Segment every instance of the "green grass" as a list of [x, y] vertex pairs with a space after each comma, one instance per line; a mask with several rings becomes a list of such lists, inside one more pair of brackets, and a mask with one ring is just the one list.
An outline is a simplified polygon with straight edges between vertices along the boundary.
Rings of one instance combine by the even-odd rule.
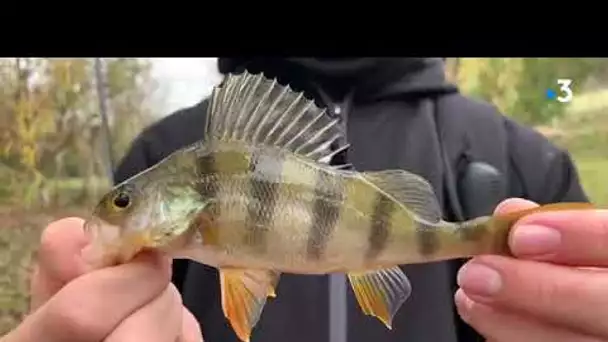
[[88, 192], [84, 193], [85, 180], [81, 178], [68, 178], [47, 182], [47, 189], [51, 188], [56, 195], [49, 198], [51, 205], [45, 210], [26, 210], [21, 206], [13, 204], [24, 202], [20, 197], [22, 191], [0, 192], [0, 212], [0, 336], [11, 330], [21, 319], [28, 309], [29, 297], [29, 281], [32, 261], [35, 257], [39, 242], [40, 232], [48, 223], [58, 218], [75, 215], [85, 212], [81, 209], [65, 209], [73, 208], [76, 204], [80, 207], [90, 208], [99, 196], [108, 189], [110, 185], [107, 180], [100, 178], [89, 180]]
[[29, 297], [29, 283], [32, 263], [39, 244], [40, 233], [47, 224], [56, 219], [69, 216], [77, 215], [83, 210], [63, 210], [59, 212], [30, 212], [16, 208], [0, 207], [0, 221], [2, 225], [0, 229], [0, 337], [12, 329], [22, 318], [28, 309]]
[[30, 267], [37, 246], [40, 233], [40, 227], [44, 225], [48, 219], [40, 217], [34, 222], [30, 221], [35, 215], [27, 216], [15, 215], [12, 210], [5, 210], [0, 215], [3, 225], [0, 229], [0, 336], [9, 331], [27, 310], [29, 295], [28, 295]]
[[583, 113], [587, 112], [591, 112], [602, 109], [606, 108], [608, 105], [608, 89], [602, 89], [596, 91], [578, 94], [574, 95], [573, 99], [569, 105], [568, 111], [573, 114]]
[[574, 158], [578, 169], [583, 186], [592, 201], [598, 206], [608, 208], [608, 177], [606, 176], [608, 173], [608, 158], [575, 157]]
[[38, 226], [24, 223], [19, 226], [10, 229], [0, 228], [0, 336], [9, 331], [20, 318], [22, 314], [26, 312], [29, 298], [27, 289], [30, 270], [30, 266], [34, 253], [39, 235], [39, 231]]
[[560, 121], [555, 123], [554, 128], [560, 133], [550, 138], [559, 145], [568, 149], [571, 153], [577, 166], [583, 186], [592, 201], [598, 206], [608, 208], [608, 155], [608, 151], [605, 147], [608, 143], [608, 89], [603, 89], [596, 91], [577, 94], [568, 107], [566, 115]]

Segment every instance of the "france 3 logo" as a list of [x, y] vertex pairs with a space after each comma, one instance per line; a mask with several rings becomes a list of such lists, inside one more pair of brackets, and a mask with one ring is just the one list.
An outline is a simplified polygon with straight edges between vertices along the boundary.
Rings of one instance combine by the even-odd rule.
[[573, 81], [570, 79], [557, 79], [558, 90], [557, 91], [551, 88], [547, 89], [546, 94], [547, 98], [551, 100], [556, 100], [562, 103], [569, 103], [572, 101], [573, 97], [572, 85]]

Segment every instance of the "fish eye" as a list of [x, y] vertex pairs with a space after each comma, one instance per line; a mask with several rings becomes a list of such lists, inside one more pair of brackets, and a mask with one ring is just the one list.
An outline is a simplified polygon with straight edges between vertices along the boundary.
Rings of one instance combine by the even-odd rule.
[[129, 195], [125, 192], [119, 192], [119, 193], [115, 195], [113, 199], [113, 206], [119, 209], [124, 209], [128, 208], [131, 203], [131, 199]]

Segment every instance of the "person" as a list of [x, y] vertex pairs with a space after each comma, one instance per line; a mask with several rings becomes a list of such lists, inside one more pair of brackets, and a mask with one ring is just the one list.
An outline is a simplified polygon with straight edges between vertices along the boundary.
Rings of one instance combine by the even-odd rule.
[[[433, 186], [447, 218], [462, 217], [457, 211], [452, 190], [458, 182], [447, 176], [460, 175], [473, 158], [499, 165], [508, 186], [495, 212], [506, 213], [554, 202], [587, 201], [570, 157], [539, 134], [503, 116], [491, 105], [465, 97], [445, 79], [443, 59], [435, 58], [220, 58], [217, 63], [222, 74], [245, 71], [264, 73], [307, 93], [342, 121], [351, 147], [343, 157], [358, 170], [405, 169], [425, 177]], [[608, 326], [604, 323], [608, 302], [604, 300], [608, 274], [600, 269], [608, 265], [608, 212], [601, 210], [574, 210], [538, 213], [523, 217], [513, 228], [508, 241], [514, 257], [480, 256], [466, 262], [455, 261], [403, 266], [412, 283], [413, 293], [398, 313], [390, 331], [376, 320], [361, 313], [351, 293], [347, 295], [347, 341], [432, 341], [436, 342], [509, 341], [608, 341]], [[87, 341], [123, 329], [149, 337], [171, 331], [174, 336], [202, 333], [206, 342], [238, 341], [222, 312], [217, 271], [210, 267], [182, 260], [173, 261], [173, 282], [182, 295], [183, 303], [173, 300], [174, 315], [167, 314], [165, 319], [186, 322], [181, 328], [170, 329], [152, 319], [129, 324], [136, 306], [146, 308], [167, 289], [173, 289], [162, 276], [164, 271], [138, 261], [111, 269], [91, 272], [80, 276], [67, 266], [77, 264], [73, 257], [52, 258], [41, 253], [39, 279], [46, 279], [41, 273], [56, 274], [55, 279], [64, 279], [43, 291], [34, 287], [32, 295], [45, 298], [37, 309], [14, 331], [12, 342], [34, 341], [28, 336], [42, 336], [28, 331], [38, 328], [34, 323], [46, 319], [58, 325], [64, 323]], [[329, 277], [284, 274], [278, 286], [276, 298], [266, 306], [252, 335], [251, 341], [330, 341]], [[170, 153], [202, 138], [208, 99], [193, 106], [177, 111], [149, 127], [137, 138], [115, 173], [115, 182], [120, 182], [154, 164]], [[61, 255], [58, 238], [46, 243], [48, 250]], [[492, 131], [487, 120], [499, 121], [500, 131]], [[57, 303], [63, 303], [63, 313], [50, 315]], [[72, 305], [78, 301], [101, 301], [92, 306]], [[86, 317], [111, 316], [107, 324]], [[192, 313], [201, 327], [192, 327], [188, 312]], [[47, 329], [44, 333], [47, 339], [62, 340]], [[76, 224], [59, 220], [47, 229], [47, 234], [56, 225]], [[104, 286], [104, 274], [118, 283]], [[92, 330], [87, 340], [86, 329]]]

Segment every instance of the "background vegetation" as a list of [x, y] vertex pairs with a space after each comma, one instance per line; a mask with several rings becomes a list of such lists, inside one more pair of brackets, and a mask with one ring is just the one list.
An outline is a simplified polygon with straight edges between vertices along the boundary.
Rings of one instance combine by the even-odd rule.
[[[151, 62], [144, 59], [104, 59], [101, 84], [96, 76], [93, 59], [75, 59], [13, 58], [0, 60], [0, 180], [0, 311], [0, 336], [13, 327], [27, 310], [29, 267], [38, 243], [40, 229], [53, 219], [70, 215], [83, 215], [109, 185], [108, 175], [112, 162], [121, 158], [133, 137], [162, 113], [157, 113], [153, 94], [157, 85], [151, 74]], [[608, 92], [608, 59], [570, 59], [524, 58], [494, 59], [448, 59], [448, 76], [461, 86], [462, 92], [494, 103], [506, 114], [527, 125], [533, 126], [560, 145], [569, 149], [576, 161], [585, 187], [594, 202], [602, 206], [608, 206], [608, 191], [603, 174], [608, 171]], [[546, 89], [558, 90], [557, 78], [573, 79], [574, 100], [567, 104], [548, 99]], [[100, 111], [99, 88], [106, 92], [110, 140], [105, 131]]]
[[[30, 262], [37, 247], [40, 230], [51, 220], [69, 215], [83, 214], [110, 184], [108, 176], [111, 165], [110, 154], [115, 161], [122, 157], [133, 137], [159, 114], [154, 111], [155, 98], [151, 97], [156, 87], [155, 80], [151, 77], [151, 61], [139, 59], [104, 59], [100, 78], [96, 77], [94, 59], [5, 58], [0, 60], [0, 180], [0, 300], [0, 337], [10, 329], [27, 309]], [[102, 122], [99, 89], [105, 94], [110, 140]]]
[[[559, 145], [568, 149], [574, 157], [585, 188], [593, 201], [601, 206], [608, 206], [608, 191], [604, 174], [608, 169], [608, 76], [608, 58], [462, 58], [448, 60], [448, 76], [459, 85], [463, 93], [492, 102], [506, 114], [527, 125], [534, 127]], [[572, 79], [573, 99], [570, 103], [562, 103], [547, 98], [547, 88], [559, 92], [559, 86], [556, 81], [561, 78]]]

